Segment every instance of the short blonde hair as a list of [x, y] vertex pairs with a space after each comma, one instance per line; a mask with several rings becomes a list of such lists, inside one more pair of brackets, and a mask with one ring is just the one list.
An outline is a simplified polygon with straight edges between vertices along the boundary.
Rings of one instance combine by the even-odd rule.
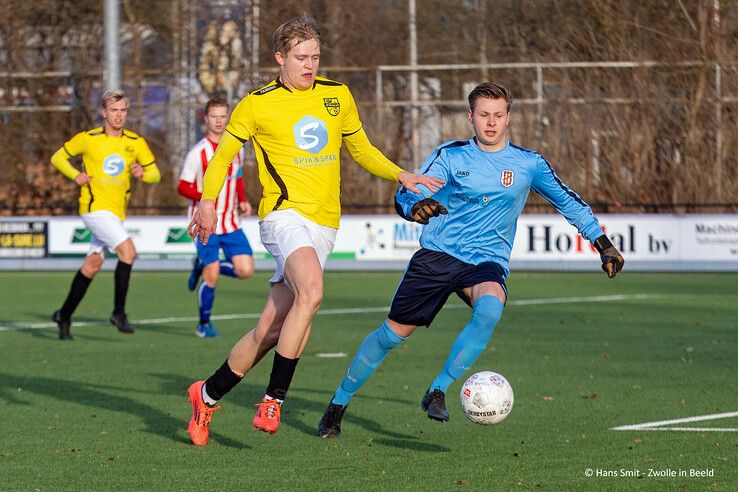
[[320, 46], [320, 32], [318, 24], [313, 18], [306, 16], [292, 18], [277, 28], [273, 35], [273, 47], [274, 53], [280, 52], [283, 56], [296, 45], [306, 40], [315, 39]]
[[109, 90], [104, 93], [101, 98], [100, 102], [102, 109], [106, 109], [108, 103], [113, 102], [117, 102], [124, 98], [128, 102], [126, 97], [123, 91], [119, 90]]

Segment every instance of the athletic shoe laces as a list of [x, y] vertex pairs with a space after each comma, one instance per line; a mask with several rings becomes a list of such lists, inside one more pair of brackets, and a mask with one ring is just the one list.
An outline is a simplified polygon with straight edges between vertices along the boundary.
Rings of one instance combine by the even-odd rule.
[[220, 409], [220, 406], [213, 407], [209, 407], [203, 404], [204, 408], [200, 408], [197, 417], [198, 426], [202, 427], [206, 429], [208, 428], [211, 421], [213, 412]]
[[269, 419], [280, 419], [281, 405], [275, 400], [267, 400], [255, 405], [259, 408], [259, 412], [260, 416]]

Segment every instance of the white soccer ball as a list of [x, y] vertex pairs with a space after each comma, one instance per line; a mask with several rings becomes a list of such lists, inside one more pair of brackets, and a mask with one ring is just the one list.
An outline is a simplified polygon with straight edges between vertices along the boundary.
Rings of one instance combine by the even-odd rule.
[[484, 425], [498, 424], [508, 416], [512, 408], [514, 400], [513, 389], [505, 377], [497, 373], [489, 371], [482, 371], [474, 374], [467, 379], [462, 386], [460, 396], [462, 411], [473, 422]]

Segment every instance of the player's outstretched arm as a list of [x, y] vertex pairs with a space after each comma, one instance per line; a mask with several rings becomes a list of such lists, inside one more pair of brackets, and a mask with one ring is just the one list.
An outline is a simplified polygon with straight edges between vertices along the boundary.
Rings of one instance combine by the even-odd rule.
[[348, 150], [356, 162], [372, 174], [381, 178], [399, 182], [406, 188], [415, 193], [422, 194], [417, 185], [424, 185], [433, 193], [442, 187], [446, 182], [436, 177], [423, 174], [414, 174], [407, 172], [392, 162], [370, 143], [363, 129], [360, 130], [343, 138]]
[[603, 234], [595, 240], [593, 244], [600, 254], [602, 263], [602, 268], [607, 274], [609, 278], [615, 277], [617, 273], [621, 271], [624, 265], [624, 259], [620, 252], [614, 246], [606, 235]]

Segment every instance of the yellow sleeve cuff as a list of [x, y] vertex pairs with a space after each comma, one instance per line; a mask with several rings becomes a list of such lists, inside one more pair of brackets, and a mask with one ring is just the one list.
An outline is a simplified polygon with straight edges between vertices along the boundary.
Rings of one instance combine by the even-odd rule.
[[147, 184], [154, 184], [160, 182], [161, 178], [161, 174], [159, 168], [154, 162], [143, 167], [144, 173], [142, 177], [142, 181]]

